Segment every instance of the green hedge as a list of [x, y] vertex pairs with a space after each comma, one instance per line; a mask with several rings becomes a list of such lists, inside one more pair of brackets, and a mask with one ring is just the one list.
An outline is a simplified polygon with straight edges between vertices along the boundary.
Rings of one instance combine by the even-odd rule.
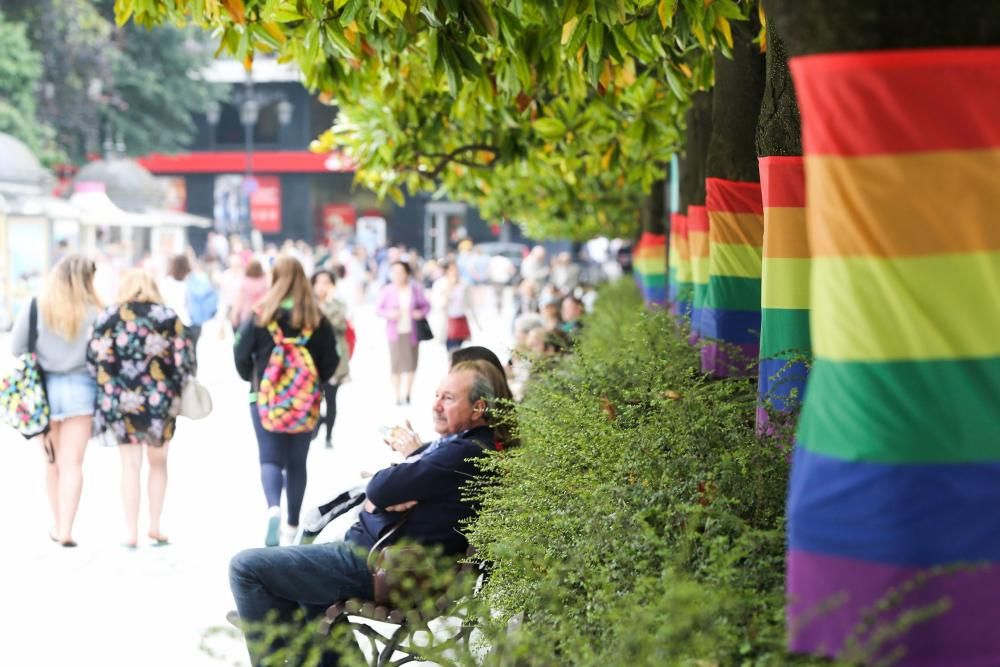
[[646, 313], [634, 285], [624, 280], [605, 288], [586, 324], [575, 354], [537, 374], [517, 415], [523, 447], [491, 461], [494, 483], [476, 491], [483, 510], [470, 530], [471, 541], [494, 566], [482, 597], [498, 620], [524, 614], [518, 633], [490, 637], [500, 656], [514, 649], [495, 642], [518, 644], [518, 661], [525, 664], [787, 665], [797, 660], [784, 654], [784, 505], [788, 471], [788, 449], [779, 442], [757, 440], [754, 431], [755, 384], [745, 379], [709, 380], [699, 372], [698, 353], [666, 312]]

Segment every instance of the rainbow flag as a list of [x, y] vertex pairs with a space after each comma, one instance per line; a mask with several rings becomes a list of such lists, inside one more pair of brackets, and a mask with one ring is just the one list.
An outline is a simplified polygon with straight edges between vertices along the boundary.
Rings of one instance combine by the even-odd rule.
[[687, 221], [692, 283], [691, 340], [693, 345], [699, 338], [701, 317], [704, 310], [708, 287], [709, 275], [709, 218], [705, 206], [693, 205], [688, 207]]
[[773, 156], [759, 159], [764, 218], [763, 259], [761, 282], [761, 330], [758, 392], [760, 403], [757, 413], [758, 431], [766, 431], [769, 412], [791, 414], [797, 411], [803, 400], [808, 367], [802, 357], [811, 358], [809, 322], [810, 255], [806, 223], [804, 166], [802, 157]]
[[666, 235], [643, 232], [634, 252], [633, 267], [637, 282], [647, 306], [652, 305], [662, 306], [666, 304], [667, 292], [666, 276], [667, 268], [666, 245]]
[[986, 667], [1000, 662], [1000, 254], [1000, 47], [897, 50], [813, 55], [792, 59], [791, 65], [803, 123], [808, 231], [812, 256], [811, 327], [815, 357], [800, 423], [789, 491], [788, 613], [792, 650], [832, 655], [842, 652], [851, 636], [862, 643], [908, 612], [934, 611], [888, 638], [875, 658], [901, 647], [905, 652], [896, 665]]
[[699, 325], [700, 336], [711, 340], [701, 349], [702, 371], [719, 376], [749, 375], [755, 372], [758, 357], [761, 320], [761, 276], [763, 233], [763, 212], [760, 183], [740, 182], [708, 177], [706, 181], [706, 206], [710, 223], [709, 242], [708, 285]]
[[671, 224], [669, 229], [667, 259], [667, 278], [668, 290], [667, 299], [671, 313], [675, 312], [678, 287], [676, 274], [679, 261], [678, 231], [671, 217]]
[[690, 320], [693, 296], [693, 290], [691, 258], [686, 216], [679, 213], [672, 213], [671, 218], [671, 228], [674, 238], [673, 245], [677, 250], [675, 262], [676, 266], [675, 272], [676, 290], [674, 298], [671, 303], [671, 312], [682, 318]]

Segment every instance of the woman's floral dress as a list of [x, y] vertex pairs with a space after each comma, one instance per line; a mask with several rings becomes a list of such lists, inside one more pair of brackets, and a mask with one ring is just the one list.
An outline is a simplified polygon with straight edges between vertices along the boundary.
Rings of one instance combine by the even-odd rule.
[[161, 304], [140, 302], [131, 302], [107, 308], [97, 319], [87, 353], [88, 368], [96, 380], [98, 389], [94, 428], [97, 433], [111, 431], [118, 443], [161, 445], [173, 437], [176, 417], [180, 409], [180, 396], [185, 379], [195, 372], [194, 351], [183, 324], [173, 310]]

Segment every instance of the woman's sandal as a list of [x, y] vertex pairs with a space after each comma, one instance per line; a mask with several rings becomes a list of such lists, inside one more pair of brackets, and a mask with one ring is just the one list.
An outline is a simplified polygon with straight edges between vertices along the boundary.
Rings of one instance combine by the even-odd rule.
[[163, 535], [150, 533], [148, 536], [152, 542], [151, 546], [157, 547], [168, 546], [170, 543], [168, 538]]
[[71, 539], [64, 542], [59, 539], [54, 533], [50, 531], [49, 534], [49, 539], [54, 542], [59, 544], [65, 548], [74, 548], [78, 546], [76, 542]]

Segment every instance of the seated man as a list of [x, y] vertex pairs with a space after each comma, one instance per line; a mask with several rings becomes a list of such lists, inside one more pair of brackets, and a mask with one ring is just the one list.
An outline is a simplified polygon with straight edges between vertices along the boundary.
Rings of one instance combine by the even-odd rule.
[[[350, 598], [372, 599], [373, 593], [372, 577], [366, 565], [366, 554], [381, 536], [400, 521], [406, 509], [410, 514], [395, 540], [407, 539], [427, 546], [440, 546], [447, 555], [465, 553], [468, 543], [459, 530], [461, 522], [473, 516], [475, 509], [461, 499], [461, 488], [468, 479], [480, 474], [474, 459], [501, 447], [505, 428], [494, 428], [490, 407], [496, 397], [503, 394], [504, 377], [487, 362], [475, 361], [456, 364], [439, 385], [433, 405], [434, 428], [442, 438], [425, 444], [403, 431], [389, 443], [408, 460], [377, 472], [368, 483], [366, 505], [357, 522], [348, 530], [343, 542], [245, 550], [236, 555], [230, 563], [230, 584], [241, 620], [244, 625], [252, 662], [256, 666], [278, 646], [263, 646], [261, 623], [268, 619], [269, 613], [276, 613], [279, 622], [290, 623], [298, 610], [305, 610], [307, 618], [319, 618], [333, 602]], [[323, 657], [322, 665], [338, 665], [338, 657], [328, 651]]]

